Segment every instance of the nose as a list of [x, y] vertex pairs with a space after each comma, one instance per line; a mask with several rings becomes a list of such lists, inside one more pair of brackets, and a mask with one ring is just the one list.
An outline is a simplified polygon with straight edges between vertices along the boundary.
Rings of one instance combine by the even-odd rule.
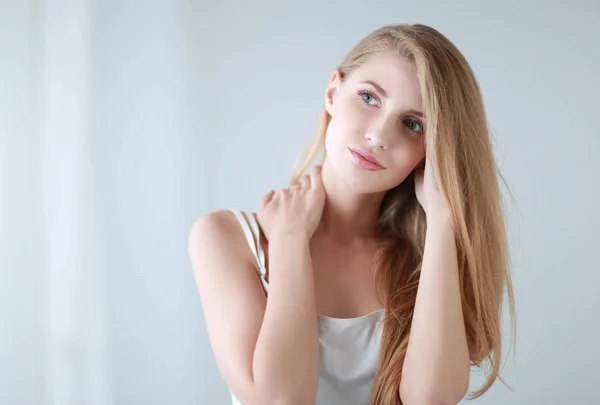
[[376, 134], [371, 131], [372, 132], [368, 132], [365, 136], [366, 139], [369, 143], [369, 145], [376, 148], [385, 149], [383, 142], [380, 135]]
[[394, 119], [383, 119], [376, 123], [369, 129], [365, 135], [365, 139], [368, 141], [369, 145], [375, 148], [386, 149], [389, 147], [391, 136], [394, 131]]

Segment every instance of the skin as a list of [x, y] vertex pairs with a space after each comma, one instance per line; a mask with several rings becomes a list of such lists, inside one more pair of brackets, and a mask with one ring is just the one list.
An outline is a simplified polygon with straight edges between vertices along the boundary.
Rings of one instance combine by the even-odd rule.
[[[317, 314], [343, 318], [360, 316], [384, 307], [377, 299], [369, 271], [376, 245], [375, 226], [380, 205], [386, 191], [401, 183], [416, 169], [415, 184], [417, 197], [427, 215], [427, 232], [421, 277], [399, 395], [404, 404], [457, 404], [467, 391], [469, 378], [469, 359], [461, 309], [456, 248], [448, 204], [438, 188], [432, 168], [425, 158], [423, 121], [415, 112], [422, 111], [422, 101], [416, 68], [411, 62], [391, 54], [375, 56], [345, 79], [338, 71], [332, 73], [325, 95], [325, 105], [332, 119], [326, 135], [327, 157], [322, 167], [316, 167], [295, 186], [265, 194], [256, 215], [263, 233], [261, 242], [267, 256], [270, 290], [268, 302], [256, 277], [256, 264], [238, 224], [228, 211], [216, 211], [198, 220], [190, 234], [190, 253], [213, 347], [222, 374], [243, 403], [314, 403], [319, 364]], [[348, 147], [366, 147], [386, 169], [369, 173], [353, 163]], [[282, 356], [294, 367], [281, 365]], [[376, 82], [382, 90], [364, 81]], [[223, 293], [232, 298], [223, 303]]]
[[[372, 59], [342, 83], [339, 72], [333, 72], [326, 95], [326, 107], [332, 118], [326, 137], [327, 158], [323, 166], [323, 181], [327, 195], [321, 223], [315, 234], [318, 240], [354, 240], [358, 246], [346, 250], [345, 255], [352, 255], [352, 250], [364, 258], [373, 247], [369, 239], [373, 232], [380, 204], [385, 192], [399, 184], [416, 168], [415, 187], [418, 200], [426, 212], [428, 224], [422, 272], [400, 392], [404, 404], [427, 403], [456, 404], [466, 394], [469, 378], [469, 359], [461, 307], [456, 250], [448, 204], [440, 192], [431, 166], [425, 158], [423, 120], [410, 110], [421, 111], [422, 100], [416, 68], [410, 61], [387, 54]], [[369, 172], [356, 167], [348, 156], [347, 146], [368, 148], [386, 169], [382, 171]], [[356, 286], [364, 306], [353, 313], [366, 313], [373, 309], [368, 293], [361, 294]], [[382, 88], [383, 92], [364, 81], [374, 81]], [[332, 261], [326, 267], [332, 269]]]

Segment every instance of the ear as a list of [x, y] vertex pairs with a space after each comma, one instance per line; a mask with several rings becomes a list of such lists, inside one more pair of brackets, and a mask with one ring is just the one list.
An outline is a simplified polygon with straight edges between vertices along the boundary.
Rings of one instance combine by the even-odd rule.
[[333, 117], [333, 108], [335, 100], [335, 96], [336, 96], [339, 90], [342, 80], [342, 74], [339, 70], [335, 70], [332, 74], [330, 78], [329, 83], [326, 90], [325, 99], [325, 107], [327, 112]]

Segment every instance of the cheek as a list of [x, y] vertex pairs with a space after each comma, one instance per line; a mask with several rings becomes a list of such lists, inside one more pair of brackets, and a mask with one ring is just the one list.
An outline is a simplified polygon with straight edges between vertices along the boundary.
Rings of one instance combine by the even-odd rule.
[[360, 105], [360, 102], [355, 99], [352, 96], [344, 95], [338, 101], [334, 112], [335, 114], [333, 118], [337, 121], [336, 125], [341, 129], [354, 132], [363, 130], [367, 126], [370, 115], [368, 109]]
[[337, 123], [339, 121], [332, 117], [327, 128], [325, 136], [325, 149], [326, 155], [331, 156], [335, 154], [335, 145], [339, 142], [337, 138], [338, 138], [339, 129]]
[[415, 168], [425, 157], [425, 150], [422, 142], [414, 141], [415, 142], [408, 143], [400, 150], [395, 154], [394, 159], [395, 164], [394, 169], [395, 176], [397, 179], [398, 183], [402, 182]]
[[341, 115], [345, 124], [349, 129], [353, 129], [355, 131], [364, 131], [368, 126], [369, 120], [372, 115], [367, 108], [360, 106], [358, 102], [354, 100], [345, 100], [345, 103], [341, 107], [342, 114]]
[[354, 143], [361, 138], [364, 134], [368, 125], [368, 118], [363, 111], [346, 101], [342, 104], [336, 105], [335, 115], [333, 115], [329, 124], [326, 134], [326, 142], [333, 146], [333, 142], [342, 142], [346, 144]]

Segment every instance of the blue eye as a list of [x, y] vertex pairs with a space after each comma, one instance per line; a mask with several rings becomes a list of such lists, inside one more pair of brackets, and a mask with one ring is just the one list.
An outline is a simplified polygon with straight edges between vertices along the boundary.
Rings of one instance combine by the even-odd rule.
[[377, 105], [377, 101], [376, 99], [371, 93], [363, 91], [360, 91], [358, 94], [361, 96], [363, 101], [367, 104], [371, 106], [375, 106]]
[[[404, 121], [406, 122], [415, 124], [413, 126], [409, 125], [407, 125], [412, 132], [422, 132], [422, 128], [421, 124], [416, 121], [415, 121], [411, 119]], [[416, 125], [416, 130], [415, 128]]]

